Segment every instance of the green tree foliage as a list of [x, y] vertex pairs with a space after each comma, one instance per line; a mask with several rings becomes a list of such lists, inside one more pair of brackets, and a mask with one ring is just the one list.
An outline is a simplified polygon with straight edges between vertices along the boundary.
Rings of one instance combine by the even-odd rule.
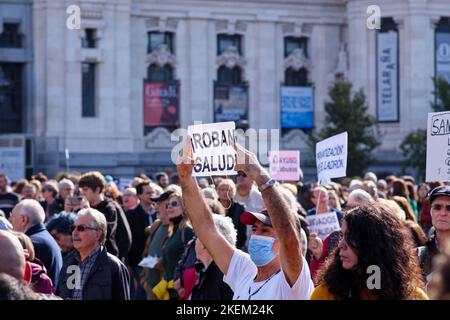
[[[420, 181], [423, 181], [425, 177], [426, 161], [426, 140], [427, 138], [425, 129], [419, 129], [410, 133], [405, 137], [400, 146], [403, 155], [406, 159], [403, 164], [403, 168], [413, 167]], [[434, 112], [449, 111], [450, 109], [450, 83], [445, 80], [445, 79], [438, 77], [433, 78], [434, 88], [433, 94], [436, 96], [435, 102], [430, 103], [431, 107]]]
[[372, 152], [380, 143], [377, 136], [378, 132], [375, 118], [367, 113], [368, 108], [365, 103], [365, 95], [361, 88], [352, 96], [352, 84], [338, 79], [330, 89], [329, 94], [331, 101], [325, 103], [325, 109], [326, 115], [325, 120], [326, 126], [317, 134], [311, 134], [311, 146], [313, 151], [317, 142], [337, 134], [347, 131], [348, 135], [348, 148], [347, 171], [347, 176], [351, 176], [362, 175], [367, 167], [375, 162]]

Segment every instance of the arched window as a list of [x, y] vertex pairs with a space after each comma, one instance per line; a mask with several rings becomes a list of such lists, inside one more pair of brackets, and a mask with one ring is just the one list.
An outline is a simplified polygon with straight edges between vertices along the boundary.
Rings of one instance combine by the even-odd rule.
[[173, 68], [172, 66], [167, 64], [162, 67], [159, 66], [155, 64], [152, 64], [148, 67], [147, 72], [147, 77], [148, 81], [153, 82], [161, 82], [166, 83], [171, 82], [174, 80], [173, 73]]
[[239, 66], [238, 68], [237, 66], [231, 69], [224, 66], [221, 66], [218, 70], [217, 83], [223, 85], [237, 85], [242, 83], [242, 71]]

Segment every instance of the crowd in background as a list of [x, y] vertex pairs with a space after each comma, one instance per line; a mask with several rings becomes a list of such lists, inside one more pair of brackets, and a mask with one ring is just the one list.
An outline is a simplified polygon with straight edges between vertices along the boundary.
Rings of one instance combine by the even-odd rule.
[[[224, 281], [223, 265], [214, 259], [213, 245], [197, 235], [196, 224], [191, 222], [192, 213], [187, 208], [190, 204], [181, 185], [180, 177], [169, 170], [150, 177], [143, 174], [120, 190], [112, 177], [98, 172], [60, 174], [56, 179], [50, 179], [41, 172], [27, 180], [9, 181], [8, 177], [0, 173], [0, 289], [5, 299], [79, 299], [194, 300], [209, 299], [230, 300], [236, 298], [232, 280]], [[277, 190], [299, 224], [298, 235], [304, 267], [314, 286], [307, 293], [313, 299], [427, 299], [450, 299], [450, 247], [445, 246], [450, 239], [450, 188], [443, 183], [417, 183], [412, 176], [389, 176], [380, 178], [370, 171], [363, 178], [344, 179], [324, 185], [299, 181], [280, 181]], [[259, 213], [273, 220], [273, 210], [263, 198], [254, 179], [244, 170], [239, 170], [237, 176], [205, 178], [198, 179], [197, 184], [217, 230], [232, 249], [247, 253], [254, 237], [256, 220], [249, 223], [242, 217], [248, 212]], [[321, 239], [308, 229], [307, 216], [335, 212], [342, 228]], [[381, 268], [383, 290], [369, 290], [363, 287], [367, 279], [366, 268], [374, 263]], [[262, 223], [275, 228], [271, 221]], [[79, 277], [71, 278], [76, 272]], [[288, 275], [282, 262], [282, 269]]]

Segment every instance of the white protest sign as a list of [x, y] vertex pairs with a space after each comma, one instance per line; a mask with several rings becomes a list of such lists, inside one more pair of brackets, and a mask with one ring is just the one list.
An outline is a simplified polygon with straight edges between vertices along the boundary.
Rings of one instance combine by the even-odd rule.
[[235, 122], [223, 122], [217, 123], [203, 124], [188, 126], [188, 134], [191, 138], [194, 159], [196, 163], [193, 170], [193, 176], [233, 175], [238, 174], [234, 169], [236, 157], [236, 153], [234, 148], [235, 138]]
[[270, 165], [269, 169], [270, 175], [273, 179], [287, 181], [299, 181], [300, 155], [300, 151], [270, 151], [269, 156]]
[[450, 181], [450, 112], [439, 112], [437, 113], [428, 113], [427, 136], [426, 176], [426, 182], [441, 181]]
[[138, 266], [143, 267], [150, 268], [154, 268], [156, 264], [157, 264], [159, 260], [157, 257], [152, 256], [148, 256], [144, 258], [139, 262]]
[[347, 149], [348, 141], [348, 137], [347, 132], [344, 132], [321, 141], [316, 144], [316, 159], [318, 178], [319, 183], [322, 184], [328, 182], [330, 178], [346, 177], [347, 158], [348, 148]]
[[320, 239], [324, 240], [329, 234], [335, 231], [339, 231], [340, 227], [337, 216], [335, 212], [331, 212], [329, 213], [317, 214], [306, 217], [308, 224], [308, 230], [312, 233], [316, 233]]

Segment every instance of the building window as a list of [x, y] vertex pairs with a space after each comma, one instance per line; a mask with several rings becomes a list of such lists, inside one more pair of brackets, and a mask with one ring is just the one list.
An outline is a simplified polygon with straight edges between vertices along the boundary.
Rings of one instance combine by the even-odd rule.
[[0, 47], [5, 48], [20, 48], [22, 47], [22, 43], [23, 35], [19, 33], [19, 23], [4, 23], [3, 26], [3, 31], [0, 35]]
[[147, 78], [149, 82], [168, 83], [173, 81], [174, 80], [173, 73], [173, 67], [167, 64], [162, 67], [159, 66], [155, 64], [152, 64], [148, 67]]
[[160, 44], [164, 44], [167, 46], [170, 53], [174, 53], [173, 42], [173, 33], [169, 32], [148, 32], [148, 44], [147, 53], [150, 53], [156, 49]]
[[290, 86], [307, 86], [308, 84], [308, 72], [305, 68], [301, 68], [297, 71], [291, 68], [289, 68], [285, 70], [285, 85]]
[[88, 29], [84, 29], [84, 35], [82, 39], [82, 48], [96, 48], [96, 31], [95, 29], [87, 28]]
[[82, 63], [82, 117], [95, 117], [96, 115], [96, 63]]
[[296, 37], [288, 36], [290, 37], [285, 37], [284, 56], [287, 57], [296, 49], [300, 49], [304, 52], [303, 53], [306, 58], [308, 57], [307, 44], [307, 38], [303, 37]]
[[221, 85], [238, 85], [242, 83], [242, 72], [240, 68], [239, 67], [235, 67], [231, 69], [224, 66], [221, 66], [218, 70], [217, 82]]
[[19, 133], [23, 132], [22, 109], [23, 111], [22, 94], [22, 64], [18, 63], [0, 63], [0, 133]]
[[241, 35], [232, 35], [220, 34], [218, 35], [217, 48], [217, 55], [221, 55], [227, 49], [232, 46], [236, 48], [239, 55], [242, 55], [241, 40]]

